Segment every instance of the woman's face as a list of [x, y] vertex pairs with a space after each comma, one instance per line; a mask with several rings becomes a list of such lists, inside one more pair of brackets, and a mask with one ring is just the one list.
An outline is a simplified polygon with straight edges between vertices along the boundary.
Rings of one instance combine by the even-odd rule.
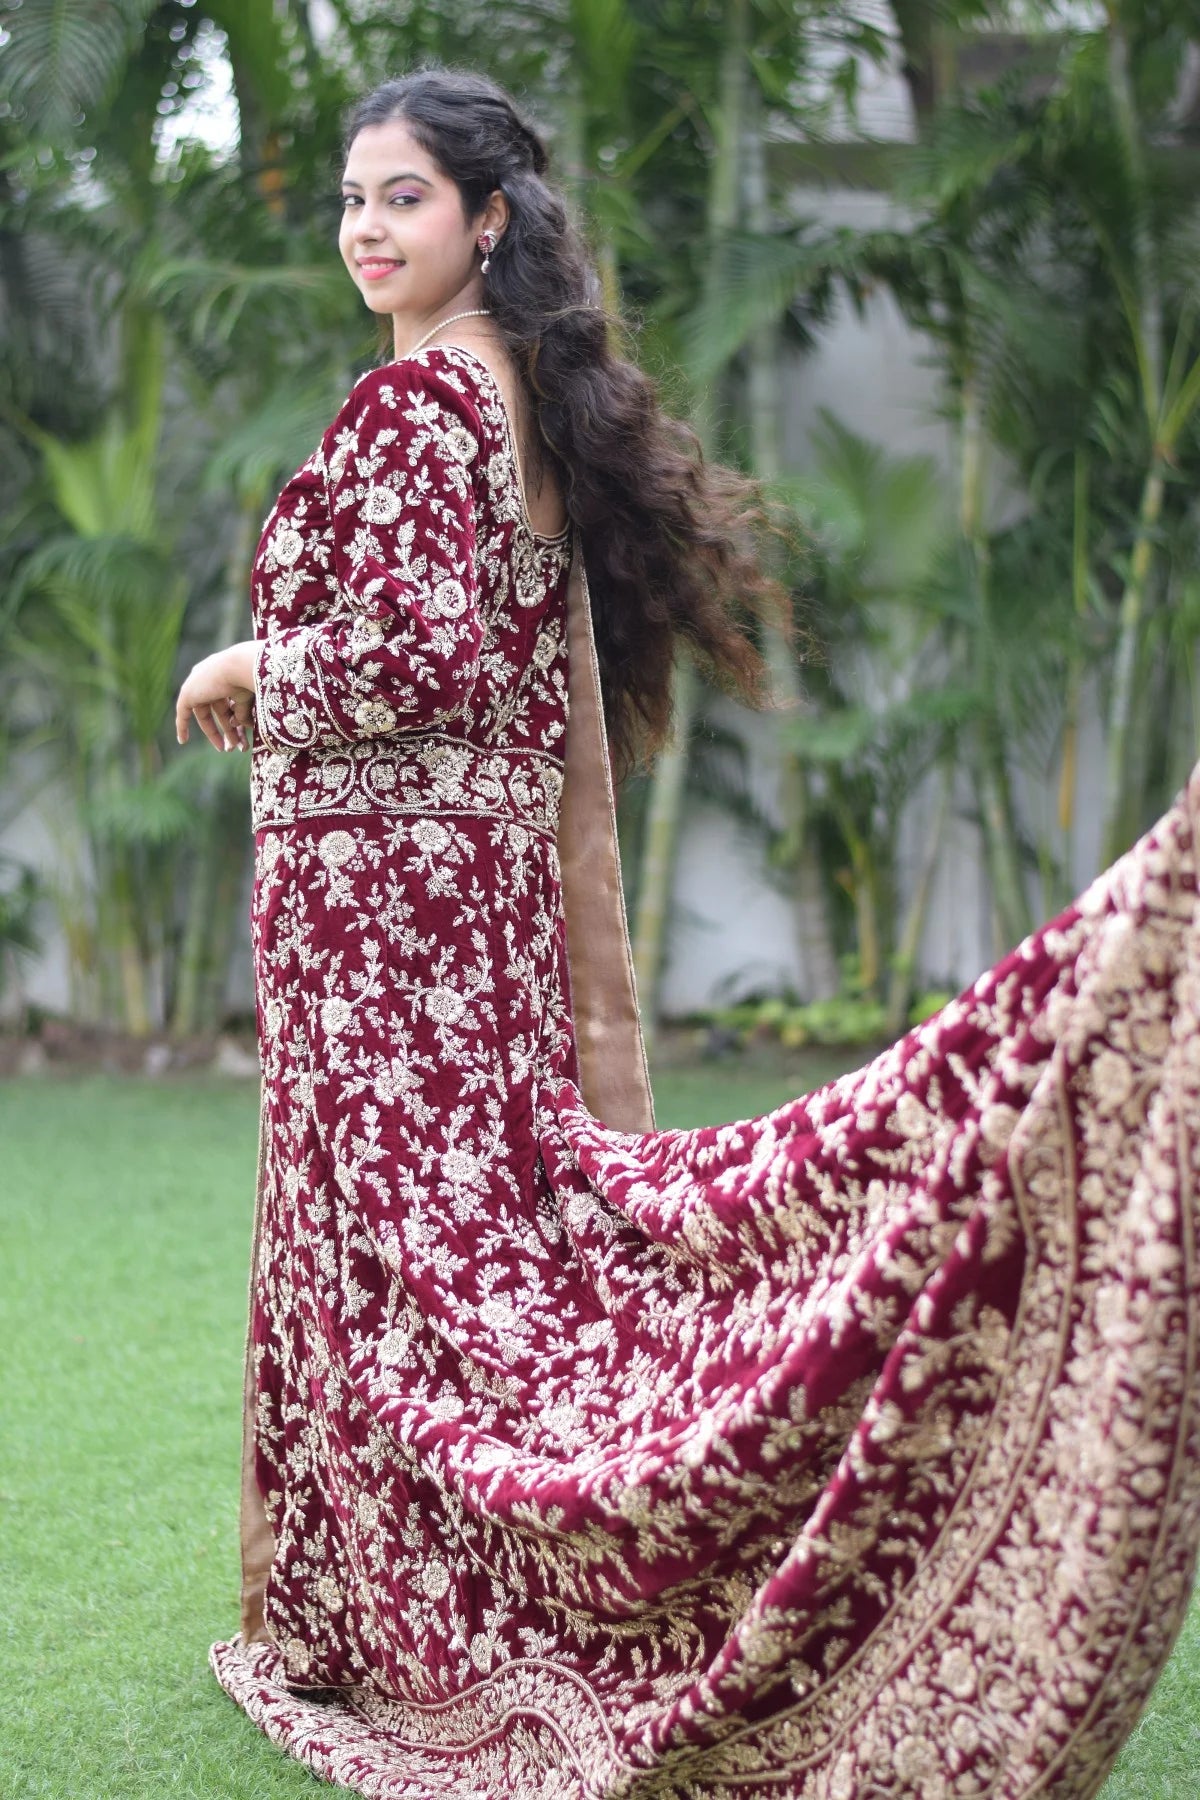
[[476, 237], [491, 221], [486, 208], [475, 227], [464, 217], [458, 188], [414, 138], [401, 119], [361, 129], [353, 139], [342, 180], [343, 211], [338, 248], [369, 309], [380, 314], [397, 314], [416, 325], [434, 316], [472, 287], [482, 293]]

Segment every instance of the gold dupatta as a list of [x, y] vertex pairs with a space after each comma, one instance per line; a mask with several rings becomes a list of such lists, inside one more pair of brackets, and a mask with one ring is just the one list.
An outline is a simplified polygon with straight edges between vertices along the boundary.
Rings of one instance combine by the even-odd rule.
[[[569, 979], [582, 1094], [590, 1113], [620, 1131], [653, 1131], [653, 1106], [621, 882], [615, 808], [590, 601], [579, 531], [574, 532], [567, 595], [568, 715], [564, 775], [557, 839], [566, 927]], [[243, 1643], [270, 1641], [263, 1619], [263, 1599], [275, 1545], [254, 1474], [255, 1375], [248, 1324], [244, 1370], [241, 1511], [241, 1634]], [[250, 1304], [259, 1252], [265, 1158], [265, 1107], [260, 1099], [260, 1128], [251, 1260]]]
[[565, 914], [572, 1006], [583, 1098], [591, 1114], [621, 1131], [653, 1131], [653, 1107], [623, 898], [613, 792], [589, 594], [579, 533], [575, 532], [567, 598], [568, 714], [564, 779], [557, 837]]

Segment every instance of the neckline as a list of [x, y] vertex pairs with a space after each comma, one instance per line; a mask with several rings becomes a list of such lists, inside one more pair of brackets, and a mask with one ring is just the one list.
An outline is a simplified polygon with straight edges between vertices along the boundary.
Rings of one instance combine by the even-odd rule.
[[516, 478], [521, 505], [522, 523], [527, 534], [537, 542], [550, 546], [563, 546], [571, 536], [572, 524], [570, 517], [561, 532], [554, 534], [539, 533], [532, 527], [513, 423], [497, 378], [488, 363], [474, 352], [459, 344], [442, 344], [423, 347], [413, 355], [393, 360], [399, 362], [429, 355], [433, 351], [454, 352], [467, 357], [484, 371], [490, 383], [503, 420], [508, 451]]

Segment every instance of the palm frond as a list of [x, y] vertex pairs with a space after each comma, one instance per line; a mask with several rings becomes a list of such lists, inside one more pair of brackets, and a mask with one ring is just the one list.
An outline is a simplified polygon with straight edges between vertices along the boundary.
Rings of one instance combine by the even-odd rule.
[[885, 708], [845, 707], [821, 716], [790, 719], [780, 727], [782, 737], [807, 760], [841, 766], [853, 763], [871, 749], [892, 759], [920, 735], [945, 736], [979, 713], [983, 701], [978, 689], [949, 685], [915, 692], [903, 700]]
[[85, 808], [87, 822], [98, 841], [123, 848], [141, 847], [159, 849], [184, 842], [197, 833], [201, 821], [200, 816], [184, 797], [159, 779], [134, 785], [114, 786], [95, 795]]
[[604, 119], [610, 131], [627, 108], [630, 77], [641, 34], [637, 18], [627, 0], [569, 0], [567, 23], [572, 38], [581, 93], [592, 115]]
[[811, 241], [804, 233], [790, 232], [776, 236], [734, 232], [715, 241], [711, 250], [715, 272], [702, 300], [681, 324], [683, 359], [697, 380], [710, 380], [757, 330], [780, 319], [807, 281], [813, 285], [827, 281], [827, 240]]
[[295, 468], [316, 446], [341, 395], [335, 392], [336, 384], [329, 376], [300, 385], [291, 380], [272, 391], [247, 415], [223, 434], [206, 464], [201, 482], [204, 493], [229, 490], [249, 498], [267, 494], [282, 470]]
[[26, 0], [5, 14], [8, 39], [0, 66], [0, 90], [25, 133], [33, 139], [59, 139], [72, 135], [87, 114], [111, 96], [155, 0]]
[[346, 283], [344, 273], [331, 264], [287, 264], [283, 270], [277, 263], [258, 268], [229, 261], [195, 258], [170, 258], [150, 266], [144, 277], [144, 291], [149, 299], [186, 307], [194, 340], [198, 342], [211, 335], [218, 343], [229, 343], [247, 306], [267, 300], [273, 308], [280, 304], [281, 290], [291, 297], [302, 296], [318, 301], [331, 317], [345, 309]]
[[22, 597], [39, 592], [86, 596], [94, 612], [116, 607], [131, 587], [154, 588], [165, 576], [162, 552], [153, 545], [120, 532], [94, 536], [64, 533], [48, 538], [30, 550], [12, 576], [12, 587]]
[[114, 409], [106, 414], [98, 431], [85, 441], [67, 442], [50, 433], [39, 433], [39, 442], [55, 506], [82, 537], [104, 537], [116, 530], [148, 543], [154, 540], [158, 526], [153, 461], [146, 453], [146, 431], [141, 427], [130, 430]]
[[2, 988], [8, 955], [31, 955], [41, 948], [40, 938], [36, 928], [36, 913], [42, 890], [37, 875], [33, 868], [8, 855], [0, 855], [0, 988]]
[[914, 588], [927, 575], [953, 521], [943, 476], [933, 458], [923, 455], [895, 455], [849, 429], [824, 407], [809, 441], [814, 464], [809, 474], [787, 478], [778, 485], [780, 493], [799, 509], [816, 538], [819, 557], [838, 565], [862, 602], [911, 599]]
[[165, 788], [193, 808], [211, 805], [249, 807], [249, 757], [244, 754], [217, 752], [203, 739], [196, 747], [177, 750], [170, 755], [158, 780]]

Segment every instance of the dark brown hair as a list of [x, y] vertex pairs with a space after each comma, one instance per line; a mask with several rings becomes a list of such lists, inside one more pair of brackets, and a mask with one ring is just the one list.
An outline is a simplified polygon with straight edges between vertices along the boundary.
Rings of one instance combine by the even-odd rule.
[[344, 155], [361, 129], [401, 119], [459, 191], [466, 220], [476, 218], [495, 188], [507, 198], [510, 221], [489, 259], [487, 302], [526, 387], [540, 439], [560, 479], [569, 517], [579, 529], [587, 569], [609, 740], [618, 779], [659, 748], [670, 726], [672, 665], [677, 639], [685, 639], [708, 676], [756, 705], [767, 703], [765, 663], [748, 628], [751, 614], [767, 615], [787, 631], [788, 595], [761, 567], [754, 536], [773, 527], [756, 482], [704, 457], [695, 431], [663, 410], [654, 381], [611, 347], [624, 327], [601, 306], [601, 284], [561, 196], [544, 179], [548, 151], [502, 87], [472, 72], [433, 66], [387, 81], [358, 101], [345, 122]]

